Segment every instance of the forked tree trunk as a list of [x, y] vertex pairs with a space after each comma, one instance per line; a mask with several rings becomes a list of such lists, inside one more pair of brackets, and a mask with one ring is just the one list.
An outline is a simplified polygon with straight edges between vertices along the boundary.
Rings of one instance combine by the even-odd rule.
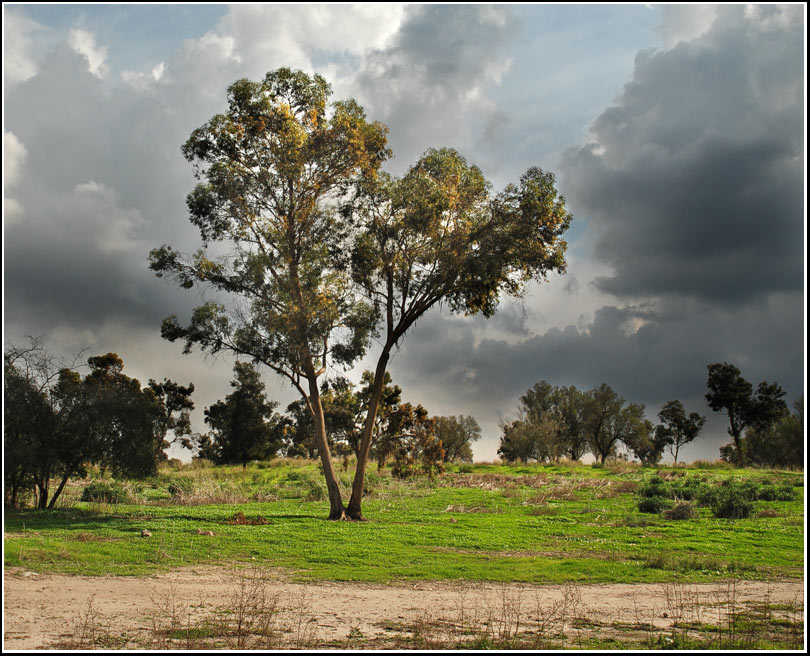
[[377, 412], [385, 382], [385, 375], [390, 347], [385, 347], [378, 361], [366, 419], [364, 425], [357, 457], [355, 476], [353, 481], [352, 492], [346, 512], [349, 519], [360, 521], [364, 520], [362, 513], [362, 499], [365, 482], [365, 475]]

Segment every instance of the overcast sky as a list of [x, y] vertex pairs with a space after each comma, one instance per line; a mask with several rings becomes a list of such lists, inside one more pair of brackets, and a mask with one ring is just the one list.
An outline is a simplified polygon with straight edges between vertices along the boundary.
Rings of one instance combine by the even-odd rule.
[[[356, 97], [371, 118], [388, 124], [395, 158], [385, 167], [400, 174], [428, 147], [455, 147], [500, 189], [534, 165], [554, 172], [572, 213], [567, 274], [533, 287], [523, 306], [505, 301], [493, 319], [459, 317], [437, 309], [415, 325], [389, 367], [406, 400], [425, 405], [433, 415], [473, 415], [485, 433], [474, 449], [476, 460], [496, 458], [500, 421], [513, 418], [519, 396], [538, 380], [588, 389], [605, 381], [628, 401], [643, 402], [653, 421], [664, 402], [677, 398], [710, 419], [700, 440], [682, 451], [685, 459], [718, 458], [718, 447], [727, 441], [726, 421], [704, 403], [707, 363], [735, 363], [750, 382], [777, 381], [792, 400], [803, 394], [805, 381], [805, 5], [361, 5], [4, 5], [4, 92], [4, 342], [20, 343], [26, 335], [41, 335], [55, 353], [120, 353], [128, 375], [196, 384], [194, 428], [204, 432], [202, 409], [228, 394], [233, 360], [189, 354], [160, 338], [160, 320], [175, 312], [184, 318], [201, 297], [155, 277], [146, 264], [149, 250], [167, 242], [188, 253], [199, 245], [199, 234], [188, 221], [184, 201], [195, 180], [179, 148], [193, 130], [225, 107], [225, 90], [231, 82], [284, 66], [322, 74], [332, 83], [335, 99]], [[269, 392], [284, 408], [296, 394], [270, 373], [264, 373]], [[368, 359], [349, 374], [357, 381]]]

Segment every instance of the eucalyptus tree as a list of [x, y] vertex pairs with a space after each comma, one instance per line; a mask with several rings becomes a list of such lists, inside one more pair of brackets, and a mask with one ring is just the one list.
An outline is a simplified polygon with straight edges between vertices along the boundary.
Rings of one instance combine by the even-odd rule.
[[[182, 326], [175, 315], [163, 321], [162, 335], [169, 340], [184, 339], [186, 353], [196, 344], [212, 353], [226, 350], [249, 356], [286, 378], [299, 392], [314, 420], [317, 445], [330, 499], [330, 519], [362, 519], [361, 503], [366, 469], [389, 358], [410, 327], [430, 309], [443, 301], [452, 311], [493, 315], [501, 293], [521, 297], [530, 280], [544, 280], [549, 272], [565, 270], [565, 242], [560, 238], [572, 219], [554, 186], [554, 176], [535, 167], [496, 196], [480, 171], [451, 149], [430, 150], [400, 179], [379, 173], [379, 167], [390, 156], [383, 124], [367, 122], [364, 112], [353, 100], [326, 104], [331, 90], [324, 78], [281, 69], [268, 73], [262, 82], [238, 81], [228, 89], [229, 109], [193, 132], [183, 149], [201, 181], [187, 198], [191, 221], [200, 229], [204, 248], [188, 257], [167, 245], [151, 252], [151, 268], [159, 275], [170, 275], [185, 289], [204, 284], [237, 299], [231, 306], [210, 300], [194, 310], [189, 324]], [[348, 507], [344, 508], [328, 444], [318, 381], [331, 365], [349, 366], [365, 353], [372, 336], [380, 333], [381, 345], [358, 452], [358, 461]], [[210, 243], [226, 244], [227, 255], [212, 257], [207, 250]]]
[[[199, 228], [203, 247], [189, 257], [166, 245], [150, 252], [150, 267], [160, 276], [169, 275], [183, 287], [208, 286], [234, 300], [228, 305], [211, 299], [193, 310], [190, 323], [183, 325], [174, 314], [163, 321], [161, 334], [169, 340], [185, 340], [184, 352], [189, 352], [194, 344], [209, 352], [230, 351], [262, 363], [287, 380], [299, 392], [315, 423], [315, 437], [329, 494], [331, 519], [344, 518], [344, 506], [328, 446], [318, 380], [331, 364], [350, 365], [364, 352], [375, 325], [374, 307], [355, 296], [346, 261], [350, 232], [347, 224], [335, 211], [339, 200], [362, 180], [373, 180], [380, 165], [390, 156], [384, 124], [367, 121], [363, 109], [352, 100], [328, 103], [332, 90], [324, 78], [284, 68], [268, 73], [262, 81], [239, 80], [228, 88], [228, 109], [194, 131], [182, 149], [200, 181], [186, 198], [191, 221]], [[226, 255], [214, 256], [212, 246], [226, 251]]]
[[440, 302], [454, 312], [493, 316], [502, 294], [522, 298], [529, 282], [545, 280], [550, 272], [564, 272], [566, 244], [561, 237], [573, 218], [555, 188], [555, 176], [536, 167], [528, 169], [518, 185], [510, 184], [496, 196], [479, 168], [470, 164], [454, 149], [430, 149], [399, 179], [384, 174], [362, 187], [362, 193], [346, 211], [359, 218], [362, 228], [353, 252], [353, 276], [381, 318], [381, 345], [347, 513], [352, 519], [363, 519], [361, 506], [365, 473], [375, 418], [390, 356], [414, 323]]

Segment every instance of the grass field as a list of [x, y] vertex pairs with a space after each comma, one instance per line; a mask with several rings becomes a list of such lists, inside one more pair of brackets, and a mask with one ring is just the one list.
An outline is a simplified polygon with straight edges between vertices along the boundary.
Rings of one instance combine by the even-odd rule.
[[[131, 575], [138, 576], [190, 565], [239, 564], [288, 569], [296, 581], [358, 581], [382, 583], [412, 580], [454, 580], [547, 583], [712, 582], [731, 578], [765, 580], [804, 578], [804, 476], [797, 472], [728, 469], [706, 463], [704, 467], [646, 468], [620, 462], [605, 468], [575, 464], [551, 466], [454, 465], [435, 479], [396, 480], [386, 471], [369, 473], [363, 511], [369, 522], [330, 522], [323, 479], [314, 462], [277, 460], [240, 467], [216, 467], [205, 464], [164, 466], [156, 477], [143, 481], [123, 481], [118, 486], [126, 493], [122, 504], [79, 500], [90, 480], [73, 482], [55, 510], [5, 511], [5, 566], [40, 572]], [[795, 498], [787, 501], [755, 500], [749, 518], [717, 519], [709, 507], [696, 506], [696, 517], [681, 520], [639, 511], [639, 490], [656, 472], [666, 481], [700, 479], [708, 487], [720, 488], [728, 480], [747, 481], [751, 489], [791, 487]], [[351, 470], [340, 475], [344, 486], [350, 487]]]

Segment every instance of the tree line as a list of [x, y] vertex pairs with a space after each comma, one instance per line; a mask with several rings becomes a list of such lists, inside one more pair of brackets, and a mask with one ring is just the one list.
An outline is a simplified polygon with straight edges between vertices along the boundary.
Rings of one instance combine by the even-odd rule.
[[[44, 348], [40, 339], [32, 338], [27, 346], [7, 345], [4, 357], [4, 465], [5, 503], [17, 507], [25, 495], [32, 491], [36, 508], [53, 508], [70, 478], [85, 477], [89, 466], [96, 465], [116, 477], [141, 478], [155, 474], [160, 462], [167, 459], [166, 450], [173, 442], [191, 450], [195, 458], [206, 458], [218, 464], [243, 464], [276, 456], [317, 458], [319, 449], [311, 415], [300, 400], [289, 404], [286, 414], [276, 412], [278, 403], [269, 399], [258, 371], [251, 363], [235, 362], [232, 392], [203, 411], [210, 430], [204, 434], [192, 433], [190, 421], [194, 384], [183, 386], [167, 379], [160, 383], [150, 379], [147, 387], [123, 373], [123, 361], [115, 352], [89, 358], [80, 366], [81, 355], [68, 362], [56, 358]], [[434, 417], [422, 406], [402, 401], [402, 389], [393, 383], [388, 375], [375, 421], [370, 452], [380, 468], [390, 462], [394, 476], [439, 473], [447, 462], [472, 462], [472, 443], [481, 438], [481, 430], [473, 416]], [[359, 387], [342, 377], [321, 384], [321, 394], [331, 456], [342, 457], [348, 467], [349, 456], [358, 454], [366, 410], [372, 390], [372, 373], [365, 372]], [[89, 371], [83, 376], [77, 369], [85, 367]]]
[[80, 356], [70, 362], [60, 361], [43, 347], [41, 340], [32, 338], [27, 346], [7, 346], [4, 355], [4, 502], [17, 506], [22, 495], [32, 490], [37, 508], [53, 508], [70, 478], [86, 476], [88, 466], [97, 465], [116, 476], [139, 478], [155, 473], [159, 462], [166, 459], [165, 449], [174, 441], [188, 446], [194, 385], [182, 386], [166, 378], [162, 383], [152, 380], [143, 388], [138, 380], [123, 373], [124, 363], [117, 354], [112, 353], [91, 357], [85, 362], [89, 372], [83, 376], [78, 372]]
[[[519, 398], [516, 419], [501, 424], [502, 433], [498, 453], [506, 461], [557, 461], [563, 456], [576, 461], [589, 452], [603, 465], [609, 457], [620, 456], [620, 447], [645, 465], [656, 465], [668, 450], [676, 465], [681, 449], [698, 438], [707, 418], [694, 411], [688, 413], [678, 399], [667, 401], [658, 412], [659, 423], [655, 424], [646, 418], [644, 404], [627, 402], [605, 383], [584, 392], [573, 386], [555, 386], [541, 380]], [[786, 392], [776, 383], [761, 382], [755, 391], [736, 366], [726, 363], [708, 364], [706, 401], [712, 410], [726, 414], [729, 420], [728, 433], [733, 440], [720, 448], [721, 459], [739, 466], [803, 467], [804, 462], [804, 435], [803, 396], [793, 402], [795, 412], [790, 412], [784, 398]]]
[[[237, 463], [245, 466], [251, 460], [271, 458], [275, 456], [317, 458], [319, 448], [312, 416], [301, 399], [288, 404], [286, 413], [277, 412], [278, 403], [268, 399], [264, 385], [256, 368], [251, 363], [237, 362], [234, 367], [233, 392], [205, 410], [205, 421], [211, 429], [208, 433], [192, 435], [190, 441], [195, 457], [208, 459], [218, 464]], [[469, 416], [431, 416], [423, 406], [403, 401], [401, 388], [393, 383], [387, 374], [374, 426], [370, 453], [380, 469], [391, 461], [393, 475], [404, 477], [417, 473], [433, 474], [442, 471], [446, 462], [473, 462], [472, 443], [480, 439], [481, 431], [475, 419]], [[341, 458], [347, 468], [351, 456], [359, 457], [364, 420], [373, 388], [373, 375], [366, 370], [359, 386], [340, 376], [321, 384], [320, 397], [323, 405], [328, 447], [333, 457]]]

